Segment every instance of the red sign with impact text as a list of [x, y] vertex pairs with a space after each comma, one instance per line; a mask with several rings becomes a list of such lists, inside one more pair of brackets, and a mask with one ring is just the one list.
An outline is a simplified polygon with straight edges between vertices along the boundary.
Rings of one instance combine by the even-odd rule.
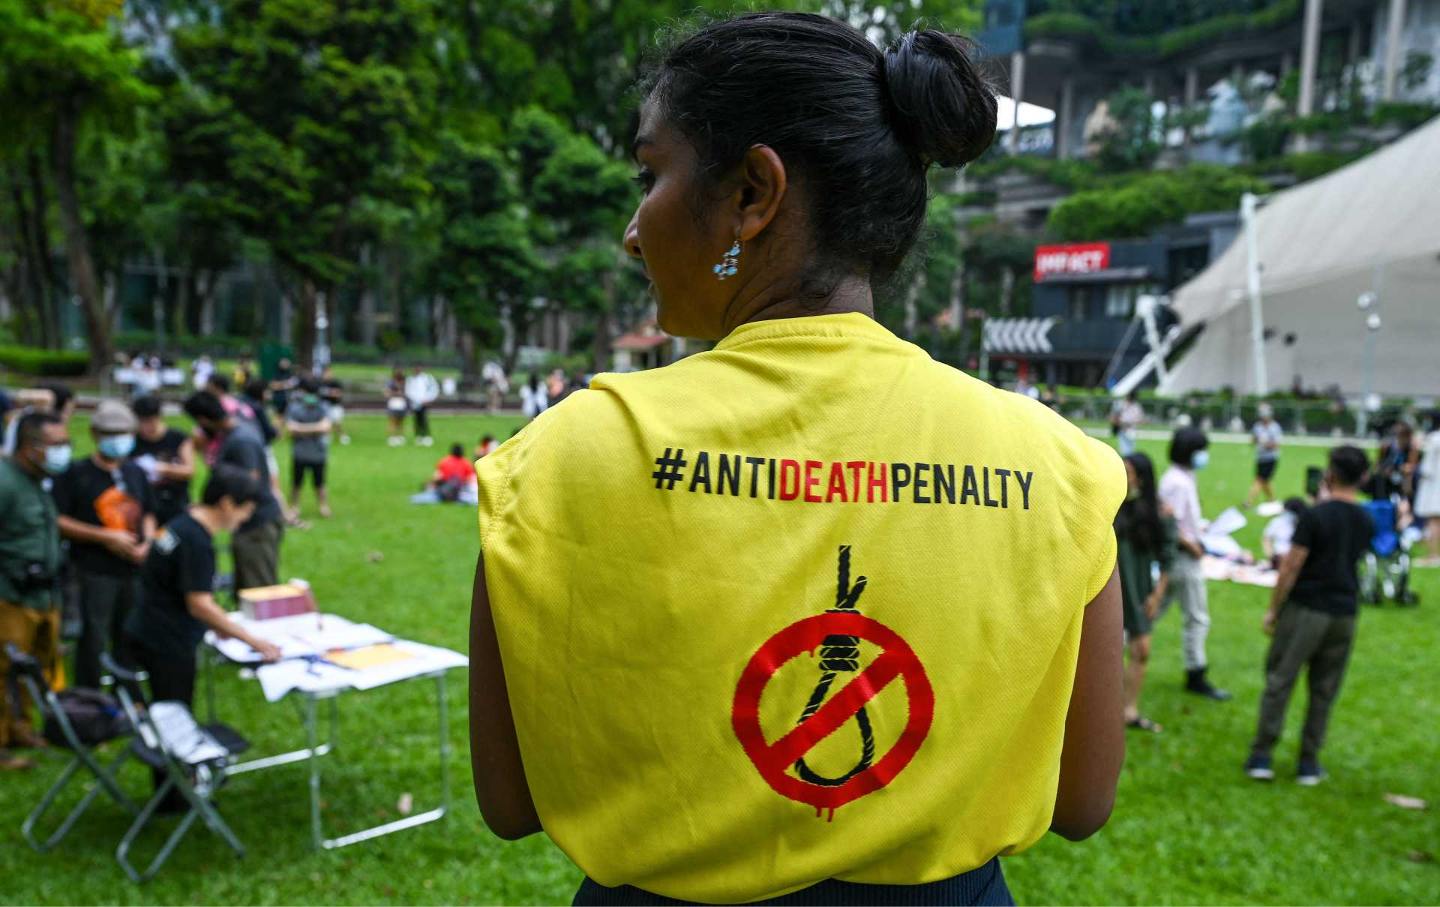
[[1073, 244], [1037, 246], [1035, 250], [1034, 271], [1034, 281], [1040, 282], [1057, 276], [1094, 273], [1107, 269], [1110, 264], [1110, 243], [1101, 242]]

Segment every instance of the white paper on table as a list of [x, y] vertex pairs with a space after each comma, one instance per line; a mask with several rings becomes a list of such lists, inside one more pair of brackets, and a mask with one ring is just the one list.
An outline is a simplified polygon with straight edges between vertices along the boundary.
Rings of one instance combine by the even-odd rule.
[[[283, 659], [319, 654], [336, 649], [348, 649], [389, 642], [394, 636], [369, 624], [356, 624], [338, 615], [310, 613], [260, 621], [250, 620], [238, 615], [231, 615], [233, 619], [250, 633], [280, 647]], [[206, 641], [229, 660], [241, 663], [255, 663], [261, 660], [260, 655], [247, 644], [236, 639], [220, 640], [213, 631], [206, 634]]]
[[353, 672], [332, 665], [300, 659], [293, 659], [265, 665], [257, 669], [255, 673], [261, 684], [263, 694], [268, 702], [277, 701], [293, 690], [300, 690], [304, 692], [321, 692], [348, 688], [353, 685]]
[[366, 690], [418, 676], [468, 665], [468, 657], [450, 650], [405, 640], [396, 640], [393, 644], [396, 648], [413, 656], [407, 659], [352, 672], [351, 685], [358, 690]]

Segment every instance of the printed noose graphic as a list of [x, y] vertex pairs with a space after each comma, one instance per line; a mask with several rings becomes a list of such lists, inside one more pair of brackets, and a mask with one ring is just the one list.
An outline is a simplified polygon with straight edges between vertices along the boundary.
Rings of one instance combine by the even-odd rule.
[[[859, 638], [851, 635], [829, 635], [821, 643], [819, 664], [820, 678], [797, 723], [801, 724], [814, 715], [822, 705], [837, 675], [843, 673], [856, 673], [859, 669]], [[875, 757], [875, 740], [866, 708], [862, 706], [855, 716], [860, 732], [862, 748], [860, 759], [852, 769], [839, 777], [831, 778], [819, 775], [809, 768], [803, 757], [796, 761], [795, 768], [800, 778], [808, 783], [824, 786], [839, 786], [870, 767]], [[866, 576], [860, 576], [851, 588], [849, 581], [851, 545], [842, 545], [839, 549], [839, 563], [836, 605], [825, 613], [857, 612], [856, 604], [867, 583]]]

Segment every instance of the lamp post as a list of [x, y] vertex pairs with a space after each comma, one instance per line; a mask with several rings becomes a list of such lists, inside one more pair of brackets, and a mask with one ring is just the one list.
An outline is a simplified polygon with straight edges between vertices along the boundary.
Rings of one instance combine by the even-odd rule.
[[315, 320], [316, 338], [312, 353], [312, 369], [318, 374], [329, 363], [330, 351], [326, 335], [329, 324], [323, 306], [318, 307]]
[[1364, 292], [1357, 298], [1357, 306], [1365, 316], [1364, 322], [1366, 330], [1363, 363], [1362, 395], [1357, 411], [1357, 437], [1365, 438], [1367, 414], [1372, 408], [1373, 378], [1375, 351], [1378, 333], [1382, 325], [1382, 320], [1378, 310], [1378, 296], [1373, 292]]

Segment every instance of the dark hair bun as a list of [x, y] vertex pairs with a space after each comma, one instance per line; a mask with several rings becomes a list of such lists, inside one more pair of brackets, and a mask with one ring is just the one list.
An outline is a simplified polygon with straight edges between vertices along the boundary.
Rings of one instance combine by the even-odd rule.
[[992, 143], [996, 130], [997, 104], [994, 90], [981, 75], [971, 58], [972, 45], [965, 39], [933, 30], [906, 33], [884, 55], [885, 80], [899, 135], [925, 162], [956, 168], [978, 158]]

